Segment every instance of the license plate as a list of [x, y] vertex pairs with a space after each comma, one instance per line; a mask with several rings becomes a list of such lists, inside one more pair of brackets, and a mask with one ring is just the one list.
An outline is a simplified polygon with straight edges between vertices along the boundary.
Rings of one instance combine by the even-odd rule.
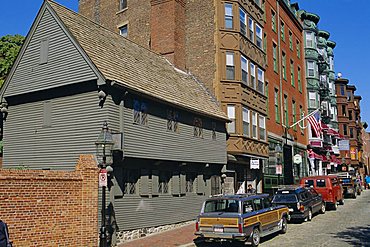
[[291, 208], [289, 208], [289, 212], [292, 212], [295, 211]]
[[214, 232], [223, 233], [224, 231], [224, 229], [220, 227], [214, 227]]

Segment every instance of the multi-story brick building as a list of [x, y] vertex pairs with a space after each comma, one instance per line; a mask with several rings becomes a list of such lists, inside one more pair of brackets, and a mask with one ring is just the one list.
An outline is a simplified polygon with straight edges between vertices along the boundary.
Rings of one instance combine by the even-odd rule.
[[364, 172], [366, 175], [370, 175], [370, 133], [366, 131], [366, 129], [368, 126], [368, 124], [364, 122], [363, 127], [361, 133], [363, 144], [363, 151], [362, 156], [364, 163]]
[[[305, 61], [304, 56], [303, 41], [303, 27], [297, 14], [298, 8], [298, 4], [291, 4], [287, 1], [267, 0], [265, 4], [266, 17], [265, 34], [265, 39], [267, 50], [266, 86], [268, 94], [268, 114], [267, 118], [269, 149], [269, 161], [264, 170], [264, 188], [270, 190], [280, 184], [292, 184], [302, 176], [307, 175], [307, 130], [303, 128], [303, 123], [296, 124], [307, 110], [306, 99]], [[281, 163], [283, 164], [282, 175], [276, 174], [280, 171], [275, 167]], [[296, 163], [293, 162], [293, 156], [296, 156]]]
[[222, 108], [228, 115], [232, 122], [228, 124], [228, 152], [229, 162], [222, 170], [225, 191], [231, 192], [237, 190], [244, 181], [251, 183], [261, 191], [262, 168], [268, 157], [268, 148], [266, 128], [266, 106], [267, 98], [265, 90], [265, 76], [266, 56], [263, 45], [264, 10], [261, 0], [194, 1], [174, 0], [128, 1], [104, 0], [100, 1], [82, 0], [79, 3], [79, 12], [106, 27], [120, 33], [135, 42], [164, 56], [179, 69], [190, 72], [207, 86], [208, 90], [214, 93]]
[[362, 156], [363, 148], [363, 141], [361, 137], [361, 132], [363, 128], [361, 121], [360, 112], [360, 106], [361, 96], [355, 95], [356, 87], [353, 85], [348, 85], [349, 81], [350, 80], [340, 77], [336, 79], [335, 84], [337, 99], [338, 113], [338, 117], [339, 133], [344, 136], [344, 138], [349, 140], [348, 150], [340, 150], [340, 156], [343, 161], [342, 167], [341, 171], [345, 171], [353, 168], [355, 171], [360, 172], [360, 168], [363, 168], [364, 161]]
[[308, 100], [308, 112], [314, 116], [310, 120], [310, 127], [308, 132], [309, 138], [309, 159], [310, 161], [309, 174], [316, 175], [327, 174], [335, 167], [338, 162], [337, 156], [339, 152], [336, 144], [338, 136], [337, 127], [337, 109], [334, 90], [334, 82], [335, 78], [334, 67], [334, 57], [333, 50], [335, 46], [335, 42], [329, 40], [330, 35], [327, 31], [319, 30], [317, 25], [320, 19], [318, 15], [304, 11], [300, 11], [300, 16], [303, 22], [306, 69], [306, 76]]

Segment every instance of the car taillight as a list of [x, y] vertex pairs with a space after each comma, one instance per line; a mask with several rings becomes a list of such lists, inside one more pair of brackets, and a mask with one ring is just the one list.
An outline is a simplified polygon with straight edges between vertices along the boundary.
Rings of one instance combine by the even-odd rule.
[[199, 232], [199, 222], [197, 221], [195, 227], [197, 232], [198, 230]]
[[305, 208], [302, 204], [299, 209], [302, 213], [305, 209]]
[[243, 224], [241, 223], [238, 224], [239, 233], [243, 233]]
[[332, 189], [329, 189], [329, 194], [332, 194]]

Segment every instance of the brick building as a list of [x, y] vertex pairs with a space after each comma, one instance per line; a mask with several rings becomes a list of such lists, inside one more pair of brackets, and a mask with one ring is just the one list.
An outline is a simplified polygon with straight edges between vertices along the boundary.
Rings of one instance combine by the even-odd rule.
[[[306, 98], [305, 65], [303, 43], [303, 27], [297, 14], [298, 8], [298, 4], [291, 4], [287, 1], [267, 0], [265, 4], [266, 17], [265, 34], [265, 39], [267, 50], [266, 86], [268, 94], [268, 111], [267, 118], [269, 149], [269, 161], [264, 170], [264, 188], [268, 191], [280, 184], [292, 184], [295, 180], [307, 174], [307, 157], [306, 153], [307, 141], [307, 130], [298, 126], [303, 126], [303, 123], [293, 125], [300, 120], [305, 111], [307, 113]], [[282, 175], [277, 175], [276, 165], [282, 163], [283, 164]], [[299, 162], [293, 164], [293, 156], [300, 156]]]
[[367, 128], [368, 124], [366, 123], [363, 124], [364, 127], [361, 132], [362, 139], [363, 143], [363, 153], [362, 155], [364, 163], [364, 171], [366, 175], [370, 175], [370, 133], [365, 130]]
[[340, 150], [340, 156], [343, 161], [343, 163], [340, 170], [345, 171], [352, 170], [352, 169], [358, 172], [364, 173], [363, 167], [364, 161], [362, 153], [363, 153], [363, 140], [361, 136], [361, 132], [363, 128], [361, 121], [360, 110], [360, 106], [361, 96], [355, 95], [356, 87], [353, 85], [348, 85], [349, 81], [350, 80], [340, 77], [336, 79], [335, 84], [337, 98], [338, 114], [338, 120], [339, 132], [344, 138], [349, 140], [348, 150]]
[[263, 46], [264, 10], [261, 0], [196, 1], [164, 0], [138, 1], [123, 0], [119, 1], [111, 0], [96, 1], [90, 0], [80, 0], [79, 5], [79, 12], [89, 18], [93, 19], [108, 28], [125, 36], [129, 39], [164, 56], [179, 69], [188, 71], [205, 84], [209, 91], [213, 92], [224, 110], [232, 121], [228, 126], [228, 164], [222, 169], [224, 186], [226, 193], [236, 191], [244, 181], [251, 183], [260, 190], [262, 189], [262, 168], [268, 157], [268, 148], [266, 128], [266, 104], [267, 100], [264, 77], [266, 62], [266, 54]]

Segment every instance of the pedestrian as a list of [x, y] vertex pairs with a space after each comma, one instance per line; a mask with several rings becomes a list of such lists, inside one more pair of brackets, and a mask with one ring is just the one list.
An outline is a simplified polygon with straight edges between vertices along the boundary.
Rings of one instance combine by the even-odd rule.
[[365, 188], [366, 186], [369, 190], [370, 188], [370, 176], [368, 175], [366, 175], [365, 180]]
[[0, 247], [12, 247], [12, 245], [9, 239], [8, 230], [7, 224], [1, 220], [0, 221]]
[[248, 184], [247, 193], [252, 194], [256, 193], [256, 191], [252, 186], [252, 184]]

